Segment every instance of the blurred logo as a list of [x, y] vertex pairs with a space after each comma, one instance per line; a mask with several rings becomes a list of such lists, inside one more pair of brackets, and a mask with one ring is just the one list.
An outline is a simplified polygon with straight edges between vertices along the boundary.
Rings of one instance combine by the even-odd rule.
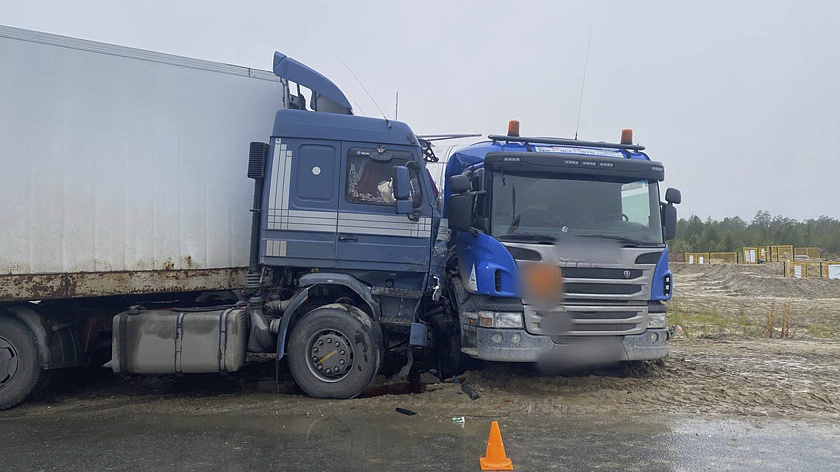
[[521, 266], [519, 271], [520, 277], [518, 281], [520, 292], [530, 304], [543, 307], [550, 307], [555, 306], [561, 302], [563, 298], [563, 278], [560, 268], [556, 266], [544, 263], [534, 263]]
[[627, 270], [626, 269], [623, 273], [623, 275], [625, 279], [628, 279], [632, 276], [631, 271]]

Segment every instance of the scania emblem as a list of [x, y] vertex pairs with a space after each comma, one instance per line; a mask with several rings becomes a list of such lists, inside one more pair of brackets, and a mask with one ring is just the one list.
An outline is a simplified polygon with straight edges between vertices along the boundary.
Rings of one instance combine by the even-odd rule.
[[632, 276], [631, 271], [627, 270], [626, 269], [623, 273], [625, 279], [628, 279]]

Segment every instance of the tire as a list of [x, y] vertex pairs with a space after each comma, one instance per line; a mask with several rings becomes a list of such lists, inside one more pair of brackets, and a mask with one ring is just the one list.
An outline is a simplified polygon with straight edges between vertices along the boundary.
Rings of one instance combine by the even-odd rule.
[[356, 397], [366, 389], [378, 371], [384, 355], [383, 340], [381, 330], [364, 312], [353, 306], [334, 304], [315, 309], [304, 316], [293, 329], [288, 344], [288, 363], [290, 371], [298, 386], [311, 397], [347, 399]]
[[8, 409], [15, 406], [21, 402], [35, 390], [36, 386], [45, 384], [42, 380], [47, 378], [41, 369], [39, 363], [39, 350], [34, 333], [22, 322], [14, 318], [0, 315], [0, 410]]
[[460, 375], [469, 370], [477, 370], [481, 368], [482, 362], [466, 355], [461, 352], [461, 344], [460, 333], [441, 333], [437, 335], [440, 340], [437, 351], [438, 357], [438, 367], [441, 379], [446, 379]]

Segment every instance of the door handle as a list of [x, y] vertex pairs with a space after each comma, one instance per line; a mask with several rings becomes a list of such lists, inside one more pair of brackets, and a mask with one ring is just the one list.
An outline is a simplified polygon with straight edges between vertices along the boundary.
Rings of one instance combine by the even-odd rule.
[[358, 237], [357, 236], [345, 235], [340, 235], [339, 237], [339, 241], [358, 241]]

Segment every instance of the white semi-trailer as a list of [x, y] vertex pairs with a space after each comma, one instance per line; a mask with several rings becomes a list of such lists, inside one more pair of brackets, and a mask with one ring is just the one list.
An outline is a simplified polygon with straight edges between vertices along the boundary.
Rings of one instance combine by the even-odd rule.
[[248, 143], [270, 134], [275, 112], [283, 107], [287, 96], [283, 82], [270, 72], [0, 26], [0, 202], [0, 301], [48, 299], [183, 290], [234, 288], [243, 284], [248, 259], [253, 182], [245, 176], [242, 154]]
[[[246, 175], [247, 161], [242, 157], [249, 144], [271, 134], [275, 113], [288, 105], [288, 83], [271, 72], [0, 26], [0, 409], [22, 400], [41, 376], [40, 371], [85, 364], [92, 344], [109, 338], [110, 319], [127, 300], [115, 301], [114, 297], [239, 289], [245, 286], [249, 254], [254, 183]], [[35, 347], [18, 340], [29, 335], [37, 340]], [[32, 365], [33, 347], [39, 362]]]

